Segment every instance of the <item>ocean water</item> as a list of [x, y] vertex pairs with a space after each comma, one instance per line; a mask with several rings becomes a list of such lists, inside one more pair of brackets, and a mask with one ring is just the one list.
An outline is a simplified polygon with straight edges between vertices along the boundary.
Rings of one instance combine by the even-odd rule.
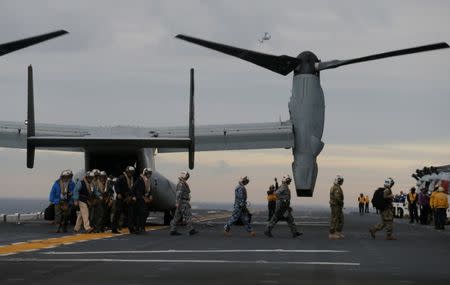
[[0, 214], [28, 213], [43, 212], [50, 203], [45, 199], [38, 199], [6, 198], [2, 198], [0, 201]]

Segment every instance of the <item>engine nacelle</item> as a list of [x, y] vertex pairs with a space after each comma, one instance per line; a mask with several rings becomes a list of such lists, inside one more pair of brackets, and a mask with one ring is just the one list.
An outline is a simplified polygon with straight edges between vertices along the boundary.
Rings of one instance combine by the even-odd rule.
[[298, 74], [293, 77], [293, 83], [292, 94], [289, 104], [290, 119], [293, 125], [294, 138], [295, 140], [293, 150], [294, 161], [292, 165], [293, 176], [297, 192], [297, 196], [312, 197], [316, 181], [318, 170], [316, 159], [324, 147], [324, 143], [321, 141], [324, 125], [324, 113], [325, 109], [324, 96], [318, 76], [314, 74]]

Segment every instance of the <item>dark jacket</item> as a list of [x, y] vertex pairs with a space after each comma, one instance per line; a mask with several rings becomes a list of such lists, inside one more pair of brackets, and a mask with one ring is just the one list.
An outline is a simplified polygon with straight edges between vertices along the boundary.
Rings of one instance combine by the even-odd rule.
[[118, 178], [115, 185], [115, 190], [117, 195], [121, 194], [122, 198], [123, 200], [131, 194], [131, 190], [128, 186], [127, 179], [124, 174], [123, 174], [118, 177]]
[[89, 191], [86, 184], [84, 180], [80, 180], [78, 186], [78, 200], [82, 202], [87, 203], [88, 200], [90, 195]]
[[138, 177], [135, 182], [132, 188], [131, 193], [132, 197], [134, 197], [137, 199], [143, 199], [145, 194], [145, 183], [143, 178], [142, 177]]

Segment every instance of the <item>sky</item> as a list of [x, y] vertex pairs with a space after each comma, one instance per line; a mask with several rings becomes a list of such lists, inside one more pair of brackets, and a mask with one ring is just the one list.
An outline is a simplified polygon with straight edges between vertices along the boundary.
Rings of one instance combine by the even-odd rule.
[[[304, 50], [311, 50], [322, 60], [345, 59], [414, 46], [450, 40], [450, 1], [282, 1], [238, 1], [238, 5], [225, 1], [74, 1], [1, 1], [0, 6], [0, 43], [59, 29], [69, 30], [69, 35], [1, 57], [0, 62], [0, 120], [23, 121], [26, 115], [26, 66], [34, 64], [36, 122], [100, 126], [122, 125], [158, 127], [187, 125], [189, 72], [190, 67], [196, 68], [196, 124], [207, 124], [268, 122], [289, 119], [287, 105], [290, 95], [293, 74], [282, 76], [246, 62], [175, 39], [175, 35], [181, 33], [271, 54], [296, 56]], [[326, 145], [318, 158], [319, 172], [314, 198], [294, 198], [295, 205], [327, 205], [330, 187], [336, 174], [344, 175], [345, 204], [354, 205], [359, 192], [370, 193], [381, 185], [386, 177], [393, 177], [397, 182], [393, 191], [408, 190], [415, 182], [410, 176], [417, 167], [450, 164], [450, 49], [351, 65], [321, 72], [321, 83], [325, 94], [326, 118], [323, 139]], [[191, 182], [194, 200], [208, 202], [232, 202], [234, 186], [241, 175], [250, 176], [249, 200], [255, 203], [264, 203], [266, 189], [274, 178], [291, 172], [292, 155], [289, 149], [197, 153]], [[79, 169], [83, 167], [83, 154], [40, 151], [36, 154], [36, 167], [32, 170], [26, 169], [24, 150], [0, 149], [0, 197], [47, 198], [50, 185], [63, 168]], [[176, 179], [178, 172], [187, 168], [187, 154], [158, 154], [156, 168], [170, 178]], [[261, 44], [257, 41], [265, 32], [269, 32], [272, 39]]]

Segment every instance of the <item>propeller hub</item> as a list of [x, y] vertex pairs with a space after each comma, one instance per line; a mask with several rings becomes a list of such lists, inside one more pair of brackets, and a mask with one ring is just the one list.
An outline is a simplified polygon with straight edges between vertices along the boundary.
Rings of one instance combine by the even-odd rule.
[[297, 56], [297, 59], [299, 59], [300, 63], [294, 70], [294, 75], [303, 74], [313, 74], [318, 76], [320, 74], [319, 73], [316, 68], [316, 65], [319, 61], [318, 57], [312, 52], [310, 51], [304, 51]]

